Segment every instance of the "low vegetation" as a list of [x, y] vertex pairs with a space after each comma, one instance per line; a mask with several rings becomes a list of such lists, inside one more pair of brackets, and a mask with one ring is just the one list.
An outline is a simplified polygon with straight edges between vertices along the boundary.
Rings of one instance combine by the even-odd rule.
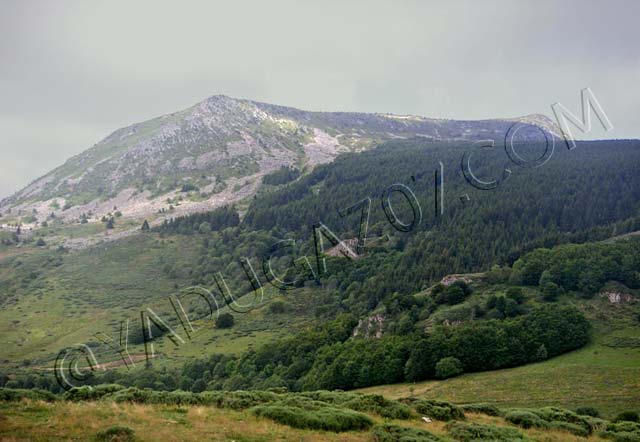
[[[321, 391], [298, 393], [270, 391], [203, 392], [163, 391], [143, 390], [115, 385], [100, 385], [93, 388], [83, 387], [70, 390], [61, 397], [49, 394], [39, 396], [33, 391], [0, 389], [0, 412], [4, 416], [0, 431], [0, 440], [9, 437], [13, 441], [45, 441], [54, 436], [59, 438], [116, 442], [179, 440], [193, 441], [210, 439], [212, 434], [220, 440], [256, 440], [266, 442], [272, 440], [410, 442], [526, 442], [538, 440], [549, 442], [577, 442], [579, 438], [589, 436], [593, 442], [602, 441], [624, 442], [635, 441], [640, 433], [640, 423], [624, 420], [613, 422], [555, 407], [533, 408], [525, 410], [504, 410], [482, 404], [470, 404], [463, 407], [443, 401], [406, 399], [402, 401], [390, 400], [378, 395]], [[629, 412], [619, 417], [634, 419], [633, 413]], [[33, 425], [34, 421], [47, 421], [47, 425]]]

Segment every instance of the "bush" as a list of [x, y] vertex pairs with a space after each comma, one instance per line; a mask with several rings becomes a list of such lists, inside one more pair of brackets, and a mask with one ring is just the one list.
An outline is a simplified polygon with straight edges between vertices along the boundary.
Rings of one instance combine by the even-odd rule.
[[575, 435], [582, 437], [589, 437], [590, 431], [579, 425], [566, 422], [558, 421], [552, 421], [550, 424], [550, 428], [555, 429], [566, 431]]
[[438, 304], [445, 304], [454, 305], [464, 301], [467, 295], [464, 290], [461, 286], [452, 284], [451, 286], [447, 287], [435, 297]]
[[[530, 410], [542, 419], [548, 422], [550, 426], [554, 426], [557, 428], [561, 427], [560, 422], [578, 425], [584, 429], [589, 435], [593, 430], [591, 422], [583, 416], [581, 416], [569, 410], [555, 407], [545, 407], [540, 409]], [[571, 431], [572, 427], [568, 426], [564, 430]]]
[[640, 424], [638, 423], [627, 421], [622, 421], [617, 423], [611, 423], [606, 426], [606, 430], [601, 432], [599, 436], [611, 439], [615, 442], [637, 442], [640, 438]]
[[597, 417], [587, 416], [582, 416], [589, 425], [592, 430], [592, 432], [599, 431], [605, 428], [609, 423], [609, 421]]
[[50, 402], [56, 401], [59, 398], [54, 394], [48, 391], [37, 389], [22, 389], [4, 388], [0, 388], [0, 401], [6, 401], [10, 402], [19, 401], [23, 399], [40, 400]]
[[411, 418], [413, 414], [411, 408], [405, 404], [398, 401], [389, 400], [380, 395], [368, 395], [357, 393], [332, 392], [321, 390], [322, 391], [305, 392], [299, 393], [298, 396], [309, 398], [315, 401], [363, 412], [371, 412], [390, 419], [407, 419]]
[[626, 411], [619, 414], [615, 417], [614, 422], [620, 422], [624, 421], [633, 422], [640, 422], [640, 417], [638, 413], [634, 411]]
[[510, 287], [506, 292], [506, 297], [513, 300], [518, 304], [522, 304], [525, 300], [525, 296], [521, 287]]
[[549, 302], [555, 302], [562, 291], [560, 287], [556, 284], [552, 282], [546, 282], [542, 288], [543, 290], [543, 300]]
[[454, 357], [446, 357], [438, 361], [435, 367], [435, 373], [436, 377], [440, 379], [444, 379], [456, 376], [462, 374], [464, 371], [462, 364], [460, 360]]
[[199, 226], [198, 229], [199, 233], [203, 234], [210, 233], [212, 229], [210, 223], [206, 222], [202, 222]]
[[359, 396], [343, 403], [342, 406], [356, 411], [369, 412], [377, 414], [380, 416], [391, 419], [408, 419], [412, 417], [412, 411], [407, 405], [394, 401], [387, 400], [382, 395], [357, 395]]
[[505, 298], [504, 312], [505, 316], [509, 317], [513, 317], [518, 316], [521, 312], [520, 308], [517, 302], [514, 300], [510, 298]]
[[437, 420], [443, 421], [458, 420], [464, 420], [465, 418], [462, 408], [448, 402], [433, 400], [417, 400], [414, 405], [415, 410], [419, 413]]
[[605, 425], [606, 421], [590, 416], [583, 416], [572, 412], [572, 411], [554, 407], [546, 407], [541, 409], [521, 410], [516, 409], [509, 411], [504, 418], [509, 422], [524, 428], [559, 429], [582, 437], [586, 437], [592, 433], [595, 429], [601, 428]]
[[531, 428], [549, 428], [549, 423], [541, 418], [537, 415], [529, 411], [523, 410], [512, 410], [505, 415], [505, 420], [513, 424], [521, 427], [526, 429]]
[[588, 406], [584, 406], [582, 407], [578, 407], [576, 410], [576, 414], [584, 416], [599, 417], [600, 415], [599, 411], [596, 408]]
[[506, 427], [498, 427], [493, 425], [471, 424], [457, 422], [448, 425], [449, 432], [452, 437], [457, 440], [463, 442], [491, 441], [492, 442], [523, 442], [528, 441], [527, 437], [518, 430], [514, 428]]
[[374, 426], [373, 430], [372, 430], [375, 442], [439, 442], [443, 440], [439, 437], [427, 431], [388, 424]]
[[225, 329], [230, 328], [234, 325], [234, 318], [231, 314], [227, 313], [222, 313], [216, 320], [216, 327], [221, 329]]
[[134, 432], [131, 428], [124, 426], [113, 426], [109, 428], [101, 431], [97, 433], [96, 438], [98, 441], [105, 442], [130, 442], [135, 441], [135, 437]]
[[192, 191], [196, 191], [200, 189], [198, 187], [191, 183], [185, 183], [181, 188], [181, 190], [180, 191], [184, 193]]
[[74, 387], [63, 394], [64, 399], [72, 401], [83, 401], [96, 400], [108, 395], [124, 389], [125, 387], [115, 384], [102, 384], [94, 387], [86, 386]]
[[147, 403], [154, 403], [154, 397], [153, 393], [149, 390], [141, 390], [134, 387], [123, 389], [115, 392], [107, 396], [115, 402], [124, 402]]
[[281, 405], [265, 405], [252, 408], [252, 412], [258, 416], [267, 418], [282, 424], [290, 426], [294, 428], [319, 430], [339, 432], [370, 429], [374, 422], [369, 416], [358, 412], [330, 407], [326, 407], [315, 410], [306, 410], [300, 407]]
[[284, 302], [280, 300], [276, 300], [272, 302], [271, 302], [268, 308], [269, 312], [273, 314], [281, 314], [286, 312], [287, 310], [287, 304]]
[[554, 421], [549, 424], [549, 428], [556, 430], [561, 430], [566, 431], [577, 436], [583, 437], [587, 437], [591, 432], [587, 430], [583, 427], [577, 424], [571, 424], [568, 422]]
[[490, 416], [501, 416], [502, 414], [501, 410], [497, 407], [495, 405], [483, 403], [477, 403], [473, 404], [468, 404], [460, 406], [465, 413], [471, 413], [484, 414]]

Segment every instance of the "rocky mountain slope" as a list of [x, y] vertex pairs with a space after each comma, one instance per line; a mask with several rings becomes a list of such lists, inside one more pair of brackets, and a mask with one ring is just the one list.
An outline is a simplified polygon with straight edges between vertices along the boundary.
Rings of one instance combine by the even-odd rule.
[[341, 152], [365, 150], [386, 139], [395, 138], [423, 137], [427, 140], [453, 139], [462, 141], [502, 137], [515, 120], [533, 123], [552, 131], [552, 122], [543, 116], [536, 115], [515, 119], [460, 121], [396, 115], [336, 112], [312, 112], [218, 95], [209, 98], [185, 110], [119, 129], [86, 151], [69, 159], [65, 163], [0, 203], [1, 223], [22, 222], [34, 225], [53, 218], [71, 222], [96, 221], [117, 211], [125, 218], [157, 218], [204, 210], [239, 201], [255, 193], [264, 175], [285, 166], [308, 169], [318, 164], [332, 161]]

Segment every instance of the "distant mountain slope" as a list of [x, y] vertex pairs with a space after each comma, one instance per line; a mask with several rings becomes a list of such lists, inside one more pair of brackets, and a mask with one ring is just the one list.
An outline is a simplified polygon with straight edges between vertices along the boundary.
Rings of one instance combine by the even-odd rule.
[[261, 182], [261, 177], [283, 166], [305, 167], [332, 161], [339, 153], [367, 149], [386, 139], [420, 136], [430, 140], [473, 140], [491, 138], [501, 138], [514, 121], [533, 122], [551, 130], [552, 124], [545, 116], [536, 115], [515, 119], [460, 121], [396, 115], [337, 112], [314, 112], [216, 95], [184, 110], [119, 129], [86, 151], [69, 159], [62, 165], [0, 203], [0, 210], [4, 215], [11, 209], [12, 221], [25, 221], [19, 216], [28, 216], [33, 221], [42, 222], [53, 213], [59, 218], [77, 222], [84, 213], [90, 223], [117, 209], [126, 217], [145, 217], [170, 210], [175, 213], [201, 211], [240, 200], [256, 191]]

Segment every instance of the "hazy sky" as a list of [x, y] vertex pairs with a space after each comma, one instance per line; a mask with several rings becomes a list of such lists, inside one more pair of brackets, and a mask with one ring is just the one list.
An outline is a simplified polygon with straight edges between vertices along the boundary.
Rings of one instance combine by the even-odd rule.
[[0, 1], [0, 118], [2, 167], [0, 175], [0, 198], [13, 192], [123, 126], [187, 107], [213, 94], [223, 94], [314, 110], [384, 112], [464, 119], [476, 119], [542, 113], [552, 116], [550, 105], [558, 100], [579, 116], [579, 90], [590, 85], [616, 129], [606, 134], [598, 125], [590, 137], [633, 138], [640, 137], [640, 2], [636, 1], [363, 1], [177, 1]]

